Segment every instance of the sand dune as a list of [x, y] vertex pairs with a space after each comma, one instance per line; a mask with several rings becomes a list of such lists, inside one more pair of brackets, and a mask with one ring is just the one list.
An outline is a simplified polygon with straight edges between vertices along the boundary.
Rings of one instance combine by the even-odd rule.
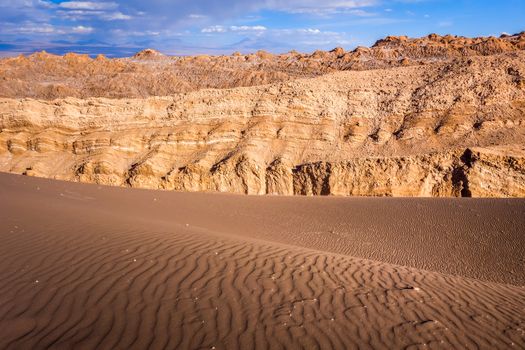
[[0, 348], [24, 349], [57, 348], [141, 349], [330, 348], [440, 349], [525, 348], [525, 273], [522, 268], [525, 256], [523, 235], [525, 200], [435, 200], [263, 197], [163, 192], [102, 187], [1, 174], [0, 183]]

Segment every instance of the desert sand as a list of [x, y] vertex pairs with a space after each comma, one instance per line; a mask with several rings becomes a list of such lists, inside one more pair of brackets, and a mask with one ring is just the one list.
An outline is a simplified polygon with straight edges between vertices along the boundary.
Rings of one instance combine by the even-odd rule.
[[86, 349], [245, 349], [249, 348], [424, 349], [517, 349], [525, 347], [525, 239], [525, 200], [499, 199], [405, 199], [245, 196], [228, 194], [184, 193], [99, 186], [1, 174], [0, 179], [0, 348], [15, 349], [67, 348]]
[[[472, 38], [431, 34], [423, 38], [387, 37], [366, 48], [273, 55], [264, 51], [226, 56], [175, 57], [144, 49], [132, 57], [113, 59], [69, 53], [61, 57], [43, 52], [0, 59], [0, 349], [525, 349], [525, 54], [525, 34]], [[497, 198], [409, 198], [405, 197], [493, 197]]]

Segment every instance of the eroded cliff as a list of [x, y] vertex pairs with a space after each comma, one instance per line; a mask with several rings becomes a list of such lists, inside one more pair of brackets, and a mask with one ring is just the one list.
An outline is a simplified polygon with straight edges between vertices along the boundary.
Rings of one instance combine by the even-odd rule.
[[125, 186], [193, 191], [205, 190], [254, 194], [415, 196], [525, 196], [525, 52], [514, 51], [496, 55], [473, 55], [422, 65], [360, 71], [337, 72], [314, 78], [301, 79], [258, 86], [227, 89], [208, 89], [144, 99], [70, 98], [50, 100], [0, 98], [0, 170], [68, 180]]

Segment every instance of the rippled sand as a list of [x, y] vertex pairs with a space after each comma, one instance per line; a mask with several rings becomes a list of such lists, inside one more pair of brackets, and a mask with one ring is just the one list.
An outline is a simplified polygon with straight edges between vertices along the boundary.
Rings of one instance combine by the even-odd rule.
[[67, 183], [2, 174], [0, 183], [0, 348], [22, 349], [61, 348], [140, 349], [331, 348], [440, 349], [463, 348], [525, 348], [524, 200], [459, 200], [263, 197], [143, 191]]

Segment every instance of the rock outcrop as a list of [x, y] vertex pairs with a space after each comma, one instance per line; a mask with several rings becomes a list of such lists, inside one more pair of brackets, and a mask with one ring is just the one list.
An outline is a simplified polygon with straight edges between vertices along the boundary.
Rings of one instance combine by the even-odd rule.
[[155, 59], [159, 59], [165, 57], [163, 54], [156, 50], [152, 49], [145, 49], [135, 54], [132, 58], [135, 59], [148, 60]]
[[[160, 97], [138, 99], [76, 98], [45, 100], [2, 98], [0, 102], [0, 170], [37, 176], [111, 185], [191, 191], [216, 191], [251, 194], [326, 195], [525, 197], [525, 51], [488, 55], [473, 55], [422, 65], [360, 71], [336, 72], [313, 78], [298, 79], [259, 86], [224, 89], [206, 89]], [[337, 56], [346, 54], [337, 49]]]
[[140, 98], [152, 96], [162, 96], [210, 88], [228, 88], [253, 86], [288, 81], [298, 78], [312, 77], [343, 70], [366, 70], [418, 65], [437, 62], [448, 62], [458, 58], [484, 56], [505, 53], [519, 52], [525, 49], [525, 32], [511, 36], [468, 38], [449, 35], [445, 36], [431, 35], [422, 38], [390, 37], [380, 40], [371, 48], [360, 47], [352, 51], [337, 48], [328, 52], [318, 51], [311, 54], [302, 54], [294, 51], [277, 55], [262, 51], [245, 55], [238, 53], [228, 56], [165, 56], [153, 49], [146, 49], [129, 58], [109, 59], [102, 56], [92, 59], [86, 55], [67, 54], [59, 57], [42, 51], [28, 56], [0, 59], [0, 97], [18, 98], [29, 97], [43, 99], [74, 97]]

